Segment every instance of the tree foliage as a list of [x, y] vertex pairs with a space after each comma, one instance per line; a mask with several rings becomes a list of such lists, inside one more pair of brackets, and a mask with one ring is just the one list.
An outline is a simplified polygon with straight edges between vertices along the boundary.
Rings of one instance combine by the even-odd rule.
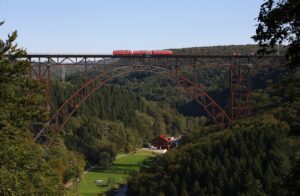
[[[142, 173], [132, 178], [129, 182], [129, 194], [136, 195], [153, 195], [147, 191], [162, 192], [169, 196], [169, 191], [175, 191], [174, 187], [183, 194], [198, 195], [262, 195], [266, 194], [273, 195], [282, 195], [286, 193], [285, 186], [285, 180], [288, 175], [289, 163], [287, 155], [284, 150], [284, 141], [290, 128], [282, 122], [267, 120], [263, 122], [258, 118], [241, 122], [235, 125], [230, 132], [224, 133], [215, 133], [194, 142], [185, 145], [178, 150], [172, 152], [164, 157], [160, 157], [153, 161], [150, 168], [145, 168]], [[179, 181], [174, 181], [176, 175], [179, 177]], [[152, 181], [144, 186], [143, 182]], [[267, 116], [263, 119], [268, 119], [271, 117]]]
[[300, 62], [300, 4], [299, 0], [266, 0], [261, 6], [260, 11], [258, 18], [258, 23], [256, 31], [256, 35], [253, 36], [253, 39], [258, 42], [261, 47], [262, 47], [259, 51], [260, 54], [268, 54], [276, 51], [276, 44], [287, 44], [288, 46], [286, 56], [290, 65], [295, 66], [299, 66]]
[[31, 132], [30, 128], [33, 122], [37, 122], [46, 117], [44, 106], [44, 99], [42, 95], [42, 86], [28, 77], [29, 72], [29, 62], [17, 59], [26, 53], [23, 49], [18, 48], [14, 42], [17, 36], [17, 32], [13, 32], [6, 41], [0, 40], [0, 166], [0, 195], [59, 195], [63, 194], [63, 188], [57, 172], [49, 164], [45, 158], [48, 155], [44, 148], [34, 142], [31, 136]]

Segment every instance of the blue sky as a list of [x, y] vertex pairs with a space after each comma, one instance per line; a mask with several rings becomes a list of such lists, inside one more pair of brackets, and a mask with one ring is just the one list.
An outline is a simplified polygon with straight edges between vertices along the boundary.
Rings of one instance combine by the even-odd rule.
[[27, 49], [28, 52], [37, 53], [109, 53], [115, 49], [160, 49], [233, 44], [249, 44], [254, 43], [250, 38], [255, 32], [255, 19], [258, 15], [260, 5], [263, 0], [0, 0], [0, 20], [5, 20], [4, 26], [0, 27], [0, 38], [4, 39], [12, 30], [18, 30], [18, 45]]

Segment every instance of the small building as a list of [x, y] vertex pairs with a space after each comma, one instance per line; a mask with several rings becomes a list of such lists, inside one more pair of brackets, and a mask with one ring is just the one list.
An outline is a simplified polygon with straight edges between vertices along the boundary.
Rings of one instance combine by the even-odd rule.
[[165, 134], [160, 134], [159, 136], [153, 139], [152, 139], [151, 143], [152, 147], [153, 149], [153, 147], [157, 149], [165, 149], [170, 150], [171, 146], [171, 139], [164, 135]]

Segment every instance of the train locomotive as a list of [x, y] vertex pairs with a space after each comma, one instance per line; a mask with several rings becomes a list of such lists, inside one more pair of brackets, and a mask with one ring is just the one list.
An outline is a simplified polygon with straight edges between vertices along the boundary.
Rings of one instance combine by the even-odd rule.
[[160, 55], [171, 55], [174, 53], [170, 50], [114, 50], [113, 53], [113, 55], [120, 56], [126, 56], [130, 55], [135, 56], [143, 56]]

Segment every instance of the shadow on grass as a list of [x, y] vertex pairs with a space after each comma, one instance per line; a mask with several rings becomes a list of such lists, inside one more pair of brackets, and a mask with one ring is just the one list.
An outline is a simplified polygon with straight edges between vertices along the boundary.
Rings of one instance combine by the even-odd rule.
[[137, 167], [140, 165], [138, 164], [113, 164], [112, 167]]
[[109, 187], [109, 184], [97, 184], [97, 186], [102, 188]]
[[128, 169], [128, 167], [126, 168], [121, 168], [112, 166], [112, 167], [104, 169], [105, 168], [96, 168], [91, 171], [96, 172], [106, 173], [119, 174], [135, 174], [137, 172], [136, 169], [139, 166], [135, 166], [133, 167]]
[[150, 157], [138, 164], [134, 163], [128, 164], [116, 163], [112, 165], [109, 167], [97, 167], [92, 169], [91, 171], [96, 172], [116, 174], [127, 174], [132, 175], [136, 174], [139, 169], [141, 166], [145, 167], [146, 165], [145, 163], [151, 162], [153, 159], [154, 158]]

